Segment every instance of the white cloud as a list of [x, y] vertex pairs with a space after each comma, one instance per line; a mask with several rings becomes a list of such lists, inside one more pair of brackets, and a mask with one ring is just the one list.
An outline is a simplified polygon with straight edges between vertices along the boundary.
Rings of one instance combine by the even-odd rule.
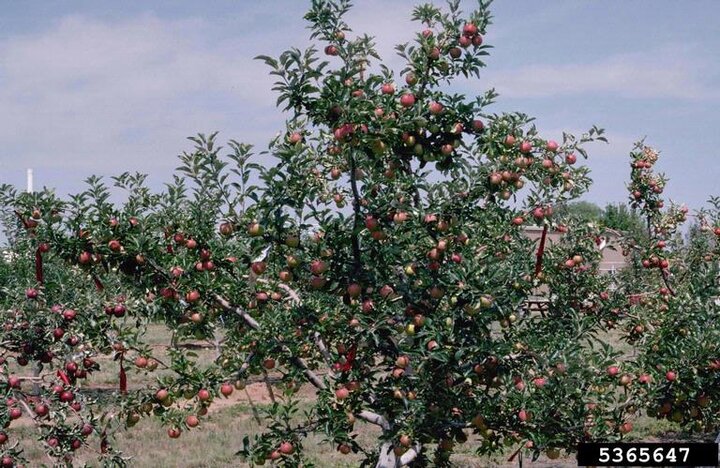
[[704, 83], [703, 76], [712, 60], [700, 61], [692, 57], [702, 58], [702, 54], [696, 55], [693, 47], [681, 48], [668, 47], [645, 53], [620, 54], [600, 59], [590, 63], [538, 64], [529, 65], [518, 68], [487, 72], [487, 81], [504, 96], [515, 98], [528, 98], [579, 95], [592, 93], [629, 98], [671, 98], [696, 100], [720, 98], [720, 93], [714, 88]]
[[[252, 58], [244, 42], [234, 40], [212, 41], [208, 25], [198, 20], [166, 21], [148, 15], [122, 22], [109, 23], [82, 16], [64, 17], [51, 29], [29, 36], [14, 36], [0, 44], [0, 146], [3, 150], [0, 159], [10, 166], [50, 165], [88, 168], [87, 172], [110, 167], [120, 158], [126, 162], [123, 169], [151, 167], [159, 155], [168, 158], [163, 166], [173, 165], [172, 148], [184, 147], [184, 137], [197, 131], [227, 127], [230, 116], [224, 109], [243, 109], [244, 118], [250, 117], [253, 106], [272, 104], [273, 100], [265, 66]], [[23, 161], [9, 161], [16, 154], [22, 154]]]

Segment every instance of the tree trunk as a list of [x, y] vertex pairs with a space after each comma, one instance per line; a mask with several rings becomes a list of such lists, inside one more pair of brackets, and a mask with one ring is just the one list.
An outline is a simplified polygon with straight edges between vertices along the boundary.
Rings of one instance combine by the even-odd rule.
[[398, 468], [412, 463], [418, 456], [421, 450], [421, 444], [415, 444], [412, 448], [408, 450], [399, 457], [395, 455], [392, 444], [389, 442], [384, 442], [380, 448], [378, 460], [375, 468]]

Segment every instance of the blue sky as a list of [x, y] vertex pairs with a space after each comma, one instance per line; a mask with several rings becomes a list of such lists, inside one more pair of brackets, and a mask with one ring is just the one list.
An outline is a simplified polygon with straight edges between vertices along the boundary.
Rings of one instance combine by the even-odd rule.
[[[219, 130], [223, 139], [232, 138], [262, 147], [283, 127], [283, 117], [275, 108], [266, 68], [251, 58], [259, 54], [277, 54], [288, 47], [308, 45], [303, 15], [309, 1], [277, 0], [270, 2], [161, 0], [137, 2], [28, 0], [21, 2], [3, 2], [0, 18], [0, 181], [24, 185], [25, 168], [34, 167], [36, 186], [48, 185], [63, 193], [77, 191], [88, 174], [114, 175], [124, 171], [147, 171], [154, 186], [168, 180], [178, 153], [191, 147], [184, 137]], [[495, 46], [481, 79], [461, 85], [467, 94], [480, 94], [492, 86], [502, 93], [493, 111], [524, 111], [534, 116], [545, 137], [559, 139], [562, 131], [580, 132], [595, 124], [607, 129], [610, 144], [589, 146], [594, 187], [585, 198], [601, 204], [624, 200], [628, 150], [640, 136], [663, 152], [660, 168], [672, 179], [667, 196], [697, 209], [710, 194], [720, 195], [720, 164], [717, 153], [718, 105], [720, 101], [720, 19], [720, 2], [713, 0], [674, 1], [650, 0], [595, 2], [572, 0], [496, 0], [492, 9], [495, 17], [485, 41]], [[393, 58], [393, 45], [410, 39], [418, 26], [407, 20], [416, 1], [358, 0], [349, 21], [354, 30], [376, 36], [380, 53], [399, 68], [400, 62]]]

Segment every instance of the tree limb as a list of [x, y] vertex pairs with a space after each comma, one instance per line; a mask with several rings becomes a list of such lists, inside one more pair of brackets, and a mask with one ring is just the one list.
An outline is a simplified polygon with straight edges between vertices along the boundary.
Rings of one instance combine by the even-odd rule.
[[415, 460], [420, 453], [421, 449], [421, 445], [417, 442], [414, 446], [407, 451], [400, 457], [399, 461], [400, 467], [408, 464]]
[[[232, 306], [226, 299], [216, 293], [213, 298], [226, 310], [237, 313], [253, 330], [260, 330], [260, 326], [258, 322], [248, 314], [248, 312], [239, 307]], [[327, 388], [325, 384], [307, 365], [304, 360], [293, 355], [290, 359], [291, 363], [302, 370], [307, 380], [317, 388], [323, 390]], [[281, 347], [284, 352], [290, 353], [290, 349], [285, 346]]]
[[255, 330], [260, 330], [260, 326], [258, 322], [246, 311], [242, 308], [233, 306], [230, 302], [218, 294], [214, 294], [215, 300], [226, 310], [234, 312], [240, 316], [246, 323], [250, 327]]
[[363, 420], [369, 423], [374, 424], [380, 426], [384, 430], [390, 430], [390, 425], [386, 418], [378, 414], [368, 410], [364, 410], [356, 415], [358, 418]]

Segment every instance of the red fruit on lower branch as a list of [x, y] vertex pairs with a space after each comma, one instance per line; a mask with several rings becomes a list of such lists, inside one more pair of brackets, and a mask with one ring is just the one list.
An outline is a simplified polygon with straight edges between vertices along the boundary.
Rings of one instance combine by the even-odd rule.
[[220, 392], [223, 396], [228, 397], [232, 394], [234, 389], [232, 385], [228, 383], [223, 383], [220, 388]]
[[210, 392], [209, 391], [205, 389], [200, 389], [202, 390], [199, 390], [197, 395], [199, 400], [203, 402], [210, 400], [211, 396]]

